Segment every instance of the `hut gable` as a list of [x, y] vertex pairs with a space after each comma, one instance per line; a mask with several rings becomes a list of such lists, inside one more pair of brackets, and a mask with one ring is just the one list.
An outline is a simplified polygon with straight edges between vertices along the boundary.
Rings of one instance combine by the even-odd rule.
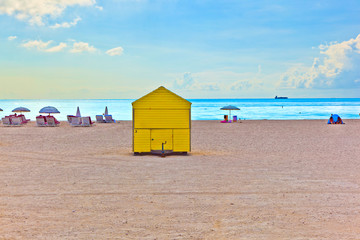
[[162, 86], [157, 89], [144, 96], [137, 100], [132, 103], [133, 108], [136, 109], [189, 109], [192, 103], [174, 93]]

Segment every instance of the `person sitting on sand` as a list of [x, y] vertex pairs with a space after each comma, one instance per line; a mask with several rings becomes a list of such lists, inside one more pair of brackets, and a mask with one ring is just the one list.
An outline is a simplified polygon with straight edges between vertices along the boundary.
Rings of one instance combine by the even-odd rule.
[[329, 118], [330, 124], [334, 124], [334, 121], [332, 116], [331, 114], [330, 120]]

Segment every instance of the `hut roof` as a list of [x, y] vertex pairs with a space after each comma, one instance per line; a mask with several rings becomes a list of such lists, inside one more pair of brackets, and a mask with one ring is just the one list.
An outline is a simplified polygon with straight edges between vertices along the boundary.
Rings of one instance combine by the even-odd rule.
[[190, 108], [191, 104], [192, 103], [162, 86], [142, 97], [133, 102], [132, 103], [133, 108], [139, 108], [160, 109], [186, 109]]

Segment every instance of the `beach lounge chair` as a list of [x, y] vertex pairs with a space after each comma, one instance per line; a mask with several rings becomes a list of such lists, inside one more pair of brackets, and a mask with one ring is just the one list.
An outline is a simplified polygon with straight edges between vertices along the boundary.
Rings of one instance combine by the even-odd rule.
[[73, 115], [67, 115], [67, 119], [70, 124], [72, 122], [72, 118], [77, 117]]
[[105, 115], [105, 122], [108, 123], [115, 123], [116, 122], [112, 117], [112, 115]]
[[101, 123], [105, 123], [105, 120], [103, 119], [103, 115], [96, 115], [96, 122]]
[[93, 122], [92, 122], [90, 117], [88, 116], [86, 117], [81, 117], [81, 126], [92, 126]]
[[72, 119], [70, 125], [73, 126], [81, 126], [81, 118], [79, 117], [72, 117]]
[[50, 116], [46, 116], [46, 118], [47, 126], [54, 127], [59, 125], [61, 123], [54, 118], [56, 117]]
[[47, 124], [45, 116], [39, 115], [41, 116], [37, 116], [36, 118], [36, 122], [37, 126], [42, 127], [47, 126]]
[[25, 123], [26, 123], [30, 121], [30, 119], [26, 119], [24, 115], [23, 114], [19, 114], [21, 115], [18, 115], [18, 117], [21, 117], [24, 124]]
[[24, 124], [25, 123], [27, 122], [24, 122], [22, 117], [12, 117], [11, 120], [11, 125], [14, 126], [20, 126]]
[[3, 118], [2, 119], [3, 125], [10, 126], [11, 124], [11, 119], [9, 117], [5, 117]]

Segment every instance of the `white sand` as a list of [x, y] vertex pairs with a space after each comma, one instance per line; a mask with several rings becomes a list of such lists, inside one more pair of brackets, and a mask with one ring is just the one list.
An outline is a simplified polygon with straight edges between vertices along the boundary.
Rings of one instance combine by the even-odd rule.
[[194, 121], [192, 132], [192, 153], [187, 156], [170, 156], [163, 158], [156, 156], [133, 156], [131, 152], [131, 122], [122, 122], [114, 124], [97, 124], [92, 128], [71, 127], [63, 121], [59, 128], [39, 128], [32, 122], [25, 127], [0, 127], [0, 239], [306, 239], [359, 239], [360, 233], [360, 120], [345, 120], [346, 125], [327, 125], [325, 120], [293, 121], [269, 121], [263, 120], [229, 124], [222, 124], [216, 121]]

